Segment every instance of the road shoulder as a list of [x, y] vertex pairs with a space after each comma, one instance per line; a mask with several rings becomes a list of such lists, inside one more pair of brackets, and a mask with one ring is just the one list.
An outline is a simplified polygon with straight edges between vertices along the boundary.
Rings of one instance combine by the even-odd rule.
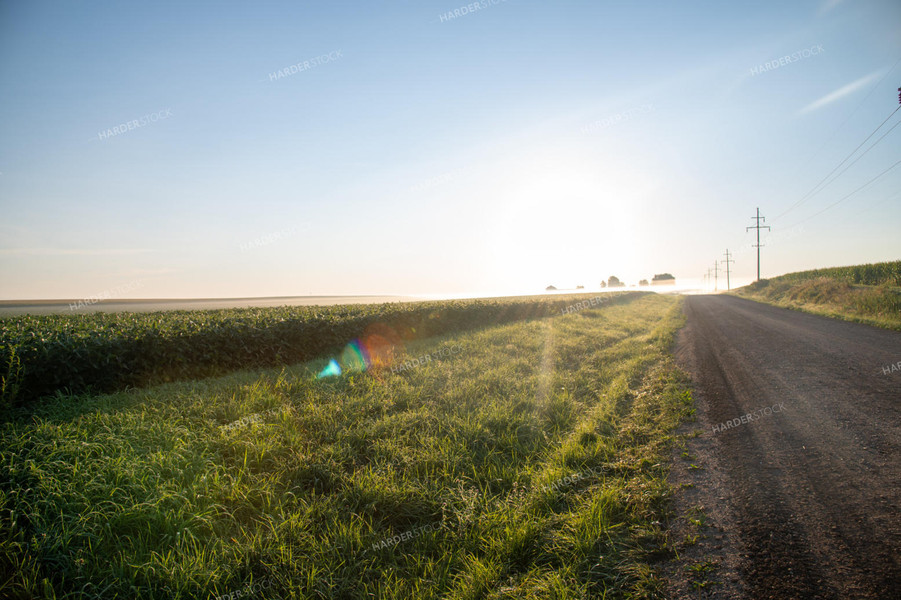
[[[673, 447], [668, 482], [673, 491], [668, 518], [668, 547], [672, 552], [671, 559], [658, 565], [669, 598], [713, 598], [729, 600], [749, 600], [740, 575], [740, 559], [745, 555], [738, 534], [729, 485], [717, 458], [716, 441], [711, 433], [713, 424], [709, 420], [708, 400], [693, 379], [694, 419], [681, 425], [676, 433], [681, 441]], [[678, 334], [674, 352], [678, 366], [688, 374], [696, 373], [695, 334], [690, 321]]]

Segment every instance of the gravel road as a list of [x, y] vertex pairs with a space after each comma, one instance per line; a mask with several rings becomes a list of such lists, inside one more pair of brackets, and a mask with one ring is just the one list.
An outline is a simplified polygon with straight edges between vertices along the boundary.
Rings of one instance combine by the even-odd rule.
[[681, 332], [676, 351], [678, 362], [692, 375], [699, 418], [691, 427], [703, 430], [687, 447], [697, 466], [675, 468], [671, 480], [689, 491], [676, 493], [676, 509], [698, 504], [709, 512], [704, 541], [687, 553], [714, 558], [721, 569], [710, 578], [719, 583], [695, 590], [685, 568], [669, 568], [670, 595], [676, 597], [809, 599], [901, 598], [901, 370], [890, 368], [901, 361], [901, 333], [783, 309], [730, 296], [686, 296], [687, 325]]

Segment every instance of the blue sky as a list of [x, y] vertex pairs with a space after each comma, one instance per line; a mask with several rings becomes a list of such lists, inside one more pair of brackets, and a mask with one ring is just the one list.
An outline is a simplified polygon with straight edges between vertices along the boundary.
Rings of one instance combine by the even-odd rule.
[[[891, 0], [767, 2], [552, 2], [487, 0], [467, 15], [454, 0], [446, 2], [9, 2], [0, 6], [0, 299], [79, 298], [119, 289], [124, 297], [219, 297], [324, 294], [459, 294], [536, 292], [548, 285], [594, 288], [612, 274], [630, 283], [668, 271], [684, 283], [699, 279], [728, 248], [735, 256], [734, 281], [745, 284], [757, 273], [752, 234], [745, 232], [758, 205], [773, 231], [763, 250], [763, 274], [901, 258], [901, 166], [821, 214], [816, 214], [901, 160], [900, 126], [833, 182], [782, 216], [898, 107], [901, 63], [901, 4]], [[798, 60], [767, 69], [760, 65], [806, 50]], [[269, 75], [306, 60], [309, 66], [273, 80]], [[901, 120], [899, 110], [861, 151]]]

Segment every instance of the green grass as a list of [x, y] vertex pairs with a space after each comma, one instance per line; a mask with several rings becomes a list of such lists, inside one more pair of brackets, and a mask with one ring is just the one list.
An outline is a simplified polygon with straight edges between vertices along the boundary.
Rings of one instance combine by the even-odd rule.
[[452, 357], [395, 373], [385, 368], [340, 377], [315, 379], [326, 358], [281, 369], [239, 372], [215, 379], [178, 382], [102, 396], [56, 396], [0, 426], [0, 594], [3, 598], [208, 598], [264, 586], [259, 598], [653, 598], [662, 592], [651, 564], [665, 554], [666, 461], [674, 427], [692, 412], [687, 379], [673, 366], [669, 350], [682, 318], [679, 297], [647, 295], [569, 314], [410, 342], [405, 351], [412, 358], [452, 344], [461, 350]]
[[758, 301], [821, 315], [873, 325], [885, 328], [901, 330], [901, 261], [851, 267], [841, 267], [793, 273], [754, 283], [733, 291], [737, 295]]

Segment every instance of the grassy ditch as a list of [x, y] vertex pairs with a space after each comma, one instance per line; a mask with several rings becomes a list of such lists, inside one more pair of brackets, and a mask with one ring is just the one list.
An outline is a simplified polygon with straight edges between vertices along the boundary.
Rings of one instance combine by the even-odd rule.
[[789, 274], [757, 282], [732, 292], [745, 298], [812, 313], [901, 331], [901, 261], [817, 270]]

